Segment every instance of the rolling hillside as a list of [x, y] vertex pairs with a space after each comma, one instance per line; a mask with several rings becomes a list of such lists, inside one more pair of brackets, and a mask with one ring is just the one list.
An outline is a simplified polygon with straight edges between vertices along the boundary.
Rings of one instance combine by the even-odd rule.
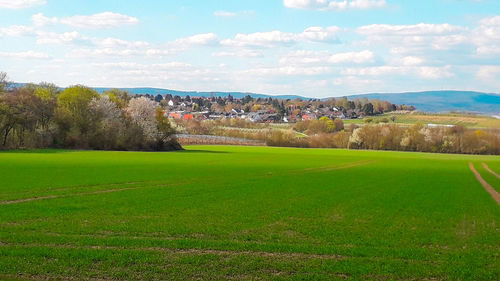
[[369, 94], [349, 96], [349, 98], [363, 98], [388, 100], [389, 101], [396, 104], [406, 104], [415, 106], [419, 111], [434, 112], [458, 111], [497, 114], [500, 113], [500, 95], [479, 92], [457, 91], [430, 91], [426, 92], [416, 92], [385, 94]]
[[[169, 94], [184, 97], [188, 95], [192, 97], [208, 97], [213, 96], [217, 97], [219, 96], [224, 97], [230, 94], [235, 98], [242, 98], [248, 95], [250, 95], [255, 98], [266, 98], [270, 97], [284, 99], [308, 99], [305, 97], [294, 95], [277, 95], [260, 94], [244, 92], [227, 92], [191, 91], [182, 91], [166, 89], [156, 88], [118, 88], [121, 90], [125, 90], [133, 94], [145, 94], [164, 95]], [[113, 88], [93, 88], [97, 91], [101, 93], [108, 90]]]

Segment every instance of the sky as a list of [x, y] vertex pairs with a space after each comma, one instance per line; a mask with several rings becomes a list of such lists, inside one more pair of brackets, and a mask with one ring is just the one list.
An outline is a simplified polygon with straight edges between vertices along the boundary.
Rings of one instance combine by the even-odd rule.
[[95, 87], [155, 87], [179, 90], [208, 91], [237, 91], [270, 94], [286, 94], [310, 97], [330, 97], [379, 92], [401, 92], [431, 90], [469, 90], [500, 93], [500, 0], [494, 0], [204, 0], [134, 1], [112, 0], [0, 0], [0, 71], [7, 72], [10, 80], [18, 82], [51, 82], [63, 87], [79, 84]]

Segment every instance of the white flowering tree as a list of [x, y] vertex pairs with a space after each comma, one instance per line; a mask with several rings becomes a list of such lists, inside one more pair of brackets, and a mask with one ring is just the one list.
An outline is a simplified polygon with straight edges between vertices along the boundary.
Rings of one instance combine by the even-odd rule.
[[132, 119], [143, 131], [146, 137], [152, 139], [156, 139], [158, 135], [158, 124], [156, 116], [157, 109], [159, 105], [154, 101], [144, 97], [135, 98], [130, 101], [127, 108], [128, 113]]
[[348, 148], [356, 148], [360, 146], [363, 142], [363, 137], [362, 133], [361, 128], [358, 128], [354, 130], [352, 134], [349, 138], [349, 141]]
[[95, 116], [98, 117], [107, 122], [112, 122], [119, 119], [121, 115], [121, 111], [118, 107], [114, 102], [110, 100], [110, 98], [106, 96], [103, 96], [99, 98], [93, 98], [89, 105], [90, 109]]

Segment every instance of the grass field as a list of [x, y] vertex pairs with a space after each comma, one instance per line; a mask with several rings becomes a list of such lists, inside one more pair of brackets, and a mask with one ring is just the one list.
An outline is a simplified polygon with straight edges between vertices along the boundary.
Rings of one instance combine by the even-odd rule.
[[0, 152], [0, 280], [62, 280], [73, 279], [100, 280], [121, 279], [144, 280], [167, 279], [264, 279], [287, 280], [376, 279], [498, 280], [500, 273], [500, 207], [485, 190], [469, 169], [470, 162], [491, 185], [500, 191], [500, 180], [485, 169], [482, 162], [500, 174], [500, 156], [473, 156], [371, 151], [315, 150], [257, 147], [208, 146], [190, 146], [184, 152], [161, 153], [58, 151]]

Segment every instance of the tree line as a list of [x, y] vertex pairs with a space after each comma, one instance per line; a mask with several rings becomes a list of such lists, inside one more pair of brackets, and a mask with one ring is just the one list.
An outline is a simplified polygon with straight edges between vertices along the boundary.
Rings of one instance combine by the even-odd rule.
[[394, 123], [362, 124], [358, 125], [354, 124], [345, 125], [341, 119], [332, 119], [323, 117], [315, 120], [306, 120], [295, 123], [293, 127], [289, 129], [274, 128], [266, 124], [257, 124], [243, 120], [213, 120], [201, 121], [195, 120], [177, 121], [177, 125], [190, 134], [216, 135], [262, 141], [271, 146], [313, 148], [333, 148], [356, 149], [383, 150], [443, 153], [484, 154], [500, 155], [500, 129], [480, 129], [468, 128], [459, 125], [451, 127], [432, 127], [419, 123], [407, 126]]
[[80, 149], [160, 151], [182, 149], [175, 137], [175, 131], [167, 117], [163, 115], [161, 108], [157, 102], [143, 97], [133, 98], [126, 92], [115, 90], [111, 90], [100, 95], [93, 89], [79, 85], [69, 87], [63, 90], [53, 84], [48, 83], [32, 84], [17, 88], [10, 88], [5, 73], [0, 73], [0, 149], [39, 148], [61, 148]]

